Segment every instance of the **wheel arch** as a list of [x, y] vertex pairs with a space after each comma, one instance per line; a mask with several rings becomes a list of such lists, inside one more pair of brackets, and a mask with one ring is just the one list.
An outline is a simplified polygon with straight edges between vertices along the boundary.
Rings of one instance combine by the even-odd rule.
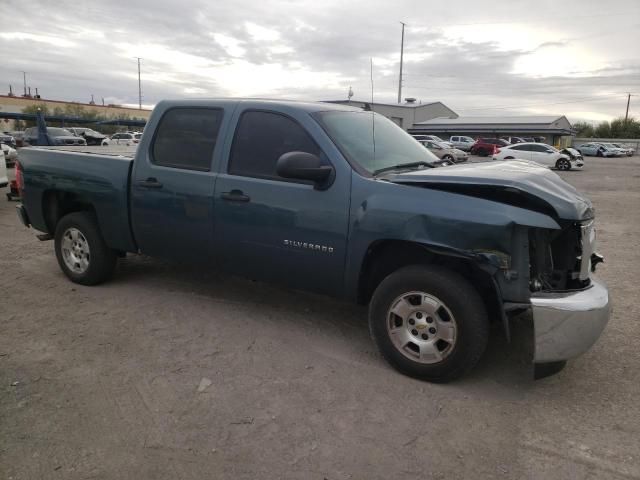
[[70, 213], [85, 211], [97, 215], [96, 210], [91, 201], [78, 194], [61, 190], [52, 189], [43, 192], [42, 199], [42, 210], [45, 223], [48, 233], [53, 234], [57, 224], [64, 216]]
[[410, 265], [421, 264], [438, 265], [452, 270], [465, 278], [478, 292], [482, 298], [490, 318], [497, 321], [504, 321], [504, 313], [502, 303], [502, 297], [497, 284], [491, 273], [481, 267], [470, 256], [465, 256], [460, 252], [417, 242], [402, 240], [378, 240], [370, 245], [362, 262], [359, 275], [357, 294], [357, 302], [363, 305], [368, 304], [375, 290], [382, 280], [399, 269]]

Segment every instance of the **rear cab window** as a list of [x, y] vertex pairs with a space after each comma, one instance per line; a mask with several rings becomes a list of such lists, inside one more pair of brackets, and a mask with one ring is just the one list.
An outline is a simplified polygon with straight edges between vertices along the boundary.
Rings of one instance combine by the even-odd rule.
[[210, 171], [214, 151], [223, 116], [223, 110], [219, 108], [208, 108], [176, 107], [168, 110], [161, 119], [152, 143], [151, 152], [151, 160], [153, 164], [167, 167], [203, 171]]

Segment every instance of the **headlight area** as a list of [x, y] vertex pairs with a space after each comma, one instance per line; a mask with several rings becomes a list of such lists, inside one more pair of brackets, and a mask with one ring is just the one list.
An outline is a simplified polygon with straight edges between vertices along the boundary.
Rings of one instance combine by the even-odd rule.
[[592, 255], [594, 255], [595, 241], [595, 231], [593, 227], [593, 220], [582, 222], [572, 222], [560, 230], [532, 229], [529, 232], [530, 292], [549, 291], [561, 291], [580, 290], [590, 286], [591, 282], [589, 273], [592, 269]]

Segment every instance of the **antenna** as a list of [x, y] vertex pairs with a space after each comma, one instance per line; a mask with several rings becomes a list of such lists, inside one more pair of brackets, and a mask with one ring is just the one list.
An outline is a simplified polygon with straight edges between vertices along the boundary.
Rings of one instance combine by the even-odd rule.
[[373, 163], [375, 164], [376, 149], [375, 138], [375, 126], [374, 99], [374, 93], [373, 70], [373, 59], [371, 56], [370, 61], [370, 71], [371, 93], [371, 105], [372, 125], [372, 129], [373, 151]]

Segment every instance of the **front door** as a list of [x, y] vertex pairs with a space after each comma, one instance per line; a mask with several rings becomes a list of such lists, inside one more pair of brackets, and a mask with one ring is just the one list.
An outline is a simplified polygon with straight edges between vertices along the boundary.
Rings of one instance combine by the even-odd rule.
[[332, 186], [324, 190], [318, 190], [309, 182], [287, 180], [276, 175], [276, 162], [282, 154], [292, 151], [301, 151], [316, 154], [328, 164], [332, 163], [308, 131], [298, 120], [277, 111], [246, 110], [240, 114], [227, 162], [217, 179], [215, 193], [216, 228], [215, 243], [229, 269], [251, 278], [277, 282], [296, 288], [334, 294], [342, 290], [347, 237], [350, 190], [350, 175], [337, 170]]
[[215, 174], [212, 170], [212, 162], [224, 111], [219, 108], [187, 108], [181, 107], [168, 109], [160, 120], [151, 144], [140, 145], [132, 176], [131, 197], [132, 227], [137, 244], [142, 253], [163, 258], [201, 263], [213, 259], [213, 198]]

